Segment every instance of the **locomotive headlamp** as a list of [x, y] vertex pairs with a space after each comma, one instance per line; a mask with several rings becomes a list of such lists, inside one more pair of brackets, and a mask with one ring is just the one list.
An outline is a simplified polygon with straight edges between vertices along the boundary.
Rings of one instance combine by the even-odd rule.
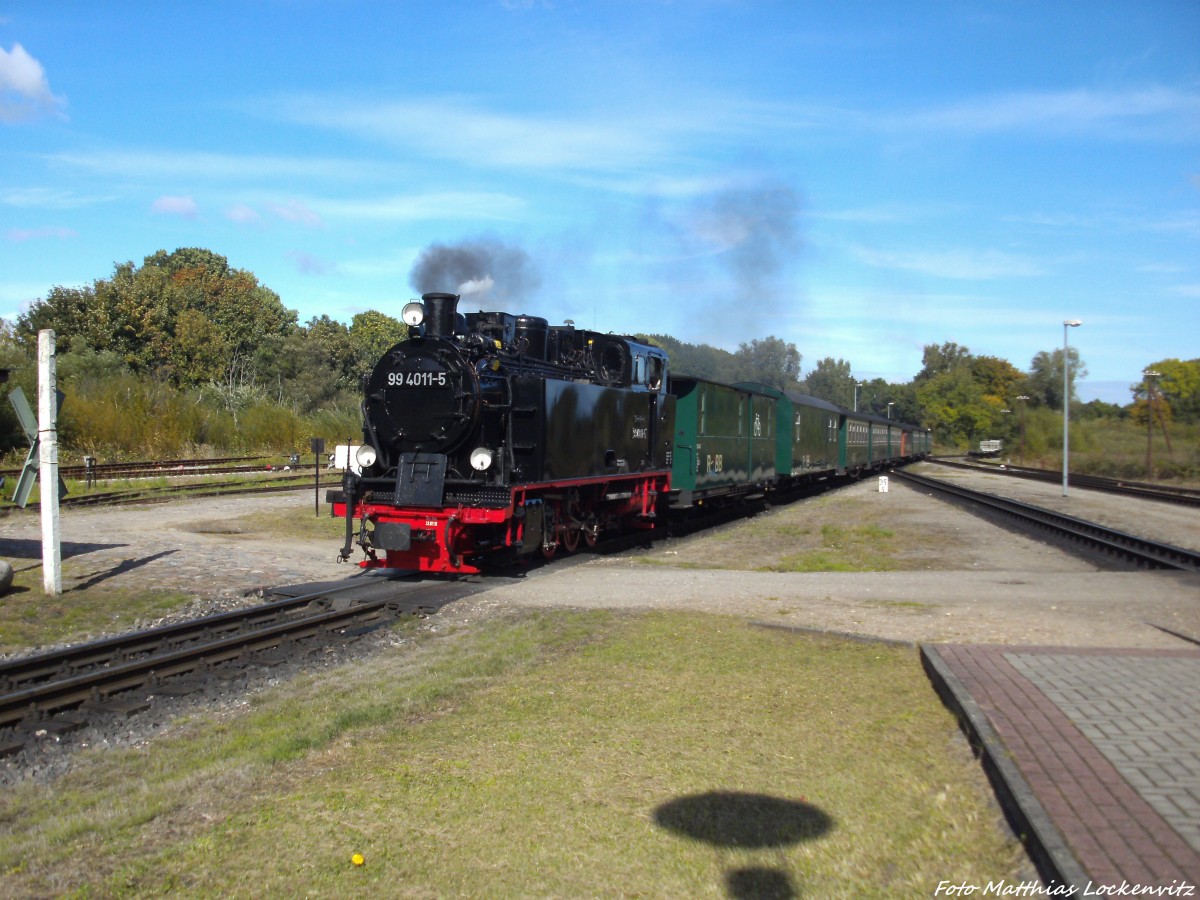
[[425, 316], [425, 311], [424, 306], [419, 302], [413, 301], [406, 304], [402, 309], [401, 317], [403, 322], [412, 327], [417, 327], [423, 323]]
[[478, 447], [471, 452], [470, 457], [470, 465], [476, 470], [482, 472], [490, 468], [493, 462], [493, 454], [491, 450], [485, 447]]
[[375, 448], [367, 443], [358, 447], [355, 452], [355, 459], [360, 469], [367, 469], [374, 465], [377, 459], [377, 452]]

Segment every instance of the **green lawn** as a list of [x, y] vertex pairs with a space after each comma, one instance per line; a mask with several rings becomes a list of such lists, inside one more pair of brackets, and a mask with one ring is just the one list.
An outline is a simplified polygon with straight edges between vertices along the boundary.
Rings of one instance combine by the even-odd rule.
[[731, 618], [694, 614], [562, 613], [511, 614], [454, 634], [404, 625], [405, 646], [256, 695], [247, 710], [188, 722], [144, 747], [82, 754], [75, 770], [50, 785], [19, 784], [0, 793], [0, 867], [8, 894], [138, 897], [163, 893], [216, 896], [624, 896], [661, 897], [726, 896], [732, 890], [791, 890], [801, 896], [928, 896], [941, 880], [981, 882], [1017, 876], [1024, 857], [1003, 830], [984, 778], [911, 649], [822, 638], [759, 628]]

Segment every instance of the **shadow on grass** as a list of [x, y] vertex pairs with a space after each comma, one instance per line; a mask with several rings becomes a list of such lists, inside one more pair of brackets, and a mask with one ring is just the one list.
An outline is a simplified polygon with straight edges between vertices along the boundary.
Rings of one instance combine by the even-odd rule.
[[[42, 544], [40, 540], [30, 539], [0, 539], [0, 558], [34, 559], [41, 560], [42, 556]], [[126, 545], [115, 543], [87, 543], [66, 541], [61, 543], [60, 557], [64, 559], [99, 551], [118, 548]]]
[[161, 558], [166, 557], [178, 551], [171, 549], [139, 559], [126, 559], [106, 571], [98, 573], [87, 580], [76, 585], [68, 590], [72, 591], [83, 590], [114, 577], [141, 567]]
[[[686, 837], [721, 848], [779, 848], [820, 837], [834, 827], [834, 820], [819, 808], [805, 802], [788, 800], [767, 795], [735, 792], [710, 792], [669, 801], [655, 809], [654, 818], [659, 826]], [[763, 866], [749, 866], [726, 873], [727, 894], [734, 898], [791, 898], [799, 895], [785, 872]]]

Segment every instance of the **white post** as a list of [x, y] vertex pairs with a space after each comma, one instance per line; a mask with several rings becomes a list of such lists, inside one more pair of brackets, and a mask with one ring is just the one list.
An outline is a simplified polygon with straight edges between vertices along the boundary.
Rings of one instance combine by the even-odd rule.
[[39, 468], [44, 590], [47, 595], [56, 596], [62, 593], [60, 536], [59, 529], [59, 469], [57, 435], [57, 404], [55, 332], [49, 329], [39, 331], [38, 356], [39, 383], [38, 402], [38, 427], [40, 443]]

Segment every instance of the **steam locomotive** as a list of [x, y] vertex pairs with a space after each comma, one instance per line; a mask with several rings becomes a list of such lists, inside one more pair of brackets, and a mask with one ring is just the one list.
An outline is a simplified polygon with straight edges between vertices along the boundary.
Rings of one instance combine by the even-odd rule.
[[863, 472], [929, 453], [929, 431], [847, 411], [813, 398], [786, 394], [759, 384], [726, 385], [701, 379], [669, 377], [667, 353], [635, 338], [549, 324], [545, 318], [499, 312], [458, 313], [458, 295], [430, 292], [402, 309], [402, 320], [419, 333], [387, 351], [365, 382], [364, 440], [338, 491], [330, 493], [334, 514], [346, 518], [346, 539], [339, 558], [350, 559], [355, 542], [366, 555], [359, 565], [445, 573], [476, 573], [487, 561], [576, 550], [581, 542], [593, 546], [604, 532], [652, 529], [663, 516], [706, 506], [741, 503], [812, 480]]

